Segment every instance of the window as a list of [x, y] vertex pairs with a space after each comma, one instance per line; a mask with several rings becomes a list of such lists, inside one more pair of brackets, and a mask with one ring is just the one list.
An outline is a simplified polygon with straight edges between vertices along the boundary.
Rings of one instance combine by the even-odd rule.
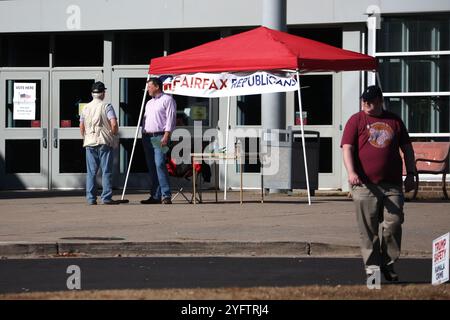
[[401, 116], [410, 133], [417, 137], [444, 137], [448, 140], [450, 117], [449, 111], [450, 85], [449, 73], [450, 67], [450, 31], [450, 15], [434, 14], [432, 15], [414, 15], [399, 17], [391, 16], [382, 18], [381, 29], [377, 31], [377, 54], [380, 64], [380, 77], [385, 96], [385, 106], [390, 110]]
[[60, 80], [60, 97], [59, 101], [60, 115], [60, 128], [75, 127], [79, 126], [80, 113], [84, 105], [92, 101], [91, 88], [95, 80], [82, 79], [76, 80]]
[[28, 35], [6, 35], [1, 38], [0, 47], [0, 66], [7, 67], [49, 67], [49, 59], [50, 45], [49, 36], [36, 34], [31, 35], [27, 34]]
[[378, 32], [377, 37], [377, 52], [399, 52], [422, 51], [429, 51], [450, 50], [450, 19], [449, 15], [436, 14], [426, 16], [422, 15], [418, 16], [414, 15], [401, 17], [383, 17], [381, 28]]
[[164, 55], [164, 32], [122, 32], [115, 35], [113, 64], [118, 65], [148, 65], [151, 58], [159, 57]]
[[[333, 138], [329, 137], [323, 137], [325, 138], [320, 138], [319, 151], [319, 173], [332, 173], [333, 171], [333, 154], [332, 143]], [[308, 141], [308, 139], [305, 140]]]
[[100, 34], [68, 34], [66, 33], [55, 36], [55, 54], [54, 67], [60, 67], [85, 66], [103, 66], [103, 36]]
[[[242, 168], [243, 168], [243, 173], [261, 173], [261, 163], [259, 157], [260, 142], [260, 138], [254, 137], [239, 137], [235, 140], [241, 144], [241, 149], [244, 153]], [[236, 173], [240, 173], [240, 166], [238, 161], [236, 161]]]
[[194, 122], [201, 121], [203, 127], [208, 127], [211, 125], [210, 120], [210, 99], [208, 98], [192, 97], [176, 95], [173, 95], [177, 105], [177, 114], [176, 125], [177, 127], [190, 126], [194, 126]]
[[[129, 126], [134, 127], [138, 125], [139, 115], [146, 82], [146, 78], [120, 78], [119, 83], [119, 126]], [[150, 95], [146, 94], [146, 99], [145, 103], [150, 99]]]
[[170, 32], [170, 38], [169, 53], [174, 53], [194, 47], [211, 41], [220, 39], [220, 34], [219, 30], [215, 31], [174, 31]]
[[[311, 125], [332, 125], [333, 121], [332, 117], [333, 113], [332, 104], [333, 106], [332, 96], [333, 98], [332, 89], [333, 75], [304, 75], [300, 76], [302, 104], [303, 113], [303, 118], [306, 116], [304, 124]], [[299, 111], [298, 95], [295, 91], [295, 125], [300, 125], [301, 117]]]
[[449, 97], [447, 96], [440, 97], [436, 96], [425, 96], [421, 97], [389, 97], [385, 99], [385, 104], [387, 109], [402, 117], [409, 132], [414, 133], [439, 133], [448, 134], [449, 130], [449, 111], [450, 107], [449, 102]]
[[335, 47], [342, 48], [342, 28], [305, 28], [291, 27], [287, 29], [289, 33], [298, 36], [306, 38], [328, 44]]
[[5, 169], [6, 173], [41, 173], [41, 144], [40, 140], [5, 140]]
[[261, 95], [248, 95], [244, 96], [237, 96], [237, 115], [236, 124], [239, 126], [250, 126], [252, 125], [257, 126], [261, 125]]
[[382, 28], [378, 31], [377, 38], [377, 52], [398, 52], [405, 51], [403, 44], [402, 38], [404, 33], [404, 24], [402, 19], [391, 19], [385, 18], [381, 21], [383, 22]]
[[231, 31], [231, 35], [235, 35], [241, 33], [249, 31], [256, 27], [256, 26], [254, 27], [245, 27], [233, 28]]
[[86, 151], [83, 145], [83, 140], [78, 139], [74, 140], [69, 140], [64, 139], [59, 141], [59, 146], [60, 150], [59, 157], [59, 173], [86, 173]]
[[[119, 149], [120, 155], [120, 174], [126, 174], [128, 169], [130, 158], [131, 160], [131, 155], [133, 147], [134, 139], [120, 139], [120, 145]], [[145, 160], [145, 155], [143, 149], [140, 145], [136, 145], [133, 157], [133, 160], [130, 171], [132, 173], [144, 173], [148, 172], [147, 166]]]
[[379, 70], [383, 88], [385, 92], [431, 92], [450, 91], [450, 81], [449, 77], [450, 63], [450, 55], [431, 55], [427, 56], [395, 57], [379, 57], [380, 66]]

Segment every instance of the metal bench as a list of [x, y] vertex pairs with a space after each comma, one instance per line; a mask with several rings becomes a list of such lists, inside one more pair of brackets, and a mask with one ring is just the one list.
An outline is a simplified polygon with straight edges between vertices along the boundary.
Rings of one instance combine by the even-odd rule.
[[[412, 146], [414, 150], [417, 174], [416, 175], [416, 185], [412, 199], [415, 199], [417, 195], [419, 187], [419, 174], [442, 174], [442, 188], [445, 199], [448, 199], [448, 194], [446, 188], [446, 175], [449, 169], [449, 158], [450, 142], [413, 142]], [[405, 166], [403, 166], [403, 173], [405, 176]]]

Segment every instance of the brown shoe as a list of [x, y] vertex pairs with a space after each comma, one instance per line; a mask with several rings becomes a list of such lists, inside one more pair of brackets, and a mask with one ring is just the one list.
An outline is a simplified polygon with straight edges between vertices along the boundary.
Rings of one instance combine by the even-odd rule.
[[162, 204], [172, 204], [171, 198], [165, 198], [162, 200]]

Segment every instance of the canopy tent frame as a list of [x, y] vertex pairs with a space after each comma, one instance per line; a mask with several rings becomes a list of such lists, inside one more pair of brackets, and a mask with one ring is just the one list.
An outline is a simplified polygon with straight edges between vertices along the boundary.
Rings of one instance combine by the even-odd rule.
[[[136, 143], [141, 125], [142, 118], [146, 95], [147, 95], [148, 80], [149, 80], [151, 75], [148, 74], [143, 96], [139, 115], [138, 122], [135, 132], [132, 151], [129, 162], [126, 176], [121, 198], [120, 202], [128, 202], [124, 198], [127, 186], [129, 176], [134, 155]], [[301, 121], [301, 131], [302, 145], [304, 161], [304, 166], [306, 179], [308, 200], [308, 204], [311, 205], [311, 195], [309, 181], [309, 173], [306, 159], [306, 148], [304, 134], [304, 130], [303, 121]], [[227, 96], [227, 117], [226, 126], [225, 149], [228, 153], [229, 136], [230, 124], [230, 116], [231, 96]], [[300, 74], [299, 70], [296, 70], [297, 81], [298, 87], [297, 91], [298, 95], [300, 113], [301, 115], [303, 110], [302, 108], [301, 89], [300, 78]], [[225, 162], [224, 185], [224, 200], [227, 200], [227, 190], [228, 162], [226, 157]]]
[[301, 94], [300, 74], [298, 70], [296, 72], [297, 76], [298, 86], [297, 94], [298, 92], [299, 110], [301, 117], [300, 119], [301, 131], [302, 147], [304, 163], [306, 182], [307, 186], [308, 204], [311, 205], [310, 185], [309, 184], [309, 173], [307, 164], [306, 151], [306, 147], [304, 134], [304, 130], [303, 117], [302, 119], [303, 112]]
[[[158, 76], [167, 75], [187, 75], [202, 72], [216, 73], [221, 72], [232, 74], [243, 72], [255, 72], [263, 70], [296, 74], [298, 88], [294, 89], [298, 94], [300, 114], [303, 110], [301, 95], [300, 74], [311, 72], [330, 71], [338, 72], [345, 71], [375, 71], [378, 63], [374, 57], [334, 47], [318, 42], [263, 27], [259, 27], [252, 30], [211, 42], [167, 56], [151, 59], [147, 80], [152, 75]], [[141, 123], [147, 88], [146, 84], [130, 160], [122, 196], [122, 201], [125, 193], [139, 129]], [[301, 121], [302, 144], [309, 205], [311, 204], [303, 121]], [[227, 97], [227, 106], [226, 147], [228, 151], [228, 138], [230, 126], [230, 98], [233, 94], [221, 95]], [[224, 196], [226, 200], [227, 178], [227, 164], [225, 170], [225, 185]], [[278, 87], [275, 92], [284, 92]], [[250, 93], [242, 93], [238, 95], [245, 95]]]

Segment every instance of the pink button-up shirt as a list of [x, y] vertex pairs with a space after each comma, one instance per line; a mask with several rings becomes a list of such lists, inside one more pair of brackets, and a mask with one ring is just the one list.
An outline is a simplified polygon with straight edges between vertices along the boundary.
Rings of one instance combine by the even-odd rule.
[[148, 101], [145, 107], [145, 112], [143, 118], [143, 133], [164, 132], [171, 132], [175, 129], [176, 123], [176, 103], [173, 97], [166, 94], [162, 93]]

